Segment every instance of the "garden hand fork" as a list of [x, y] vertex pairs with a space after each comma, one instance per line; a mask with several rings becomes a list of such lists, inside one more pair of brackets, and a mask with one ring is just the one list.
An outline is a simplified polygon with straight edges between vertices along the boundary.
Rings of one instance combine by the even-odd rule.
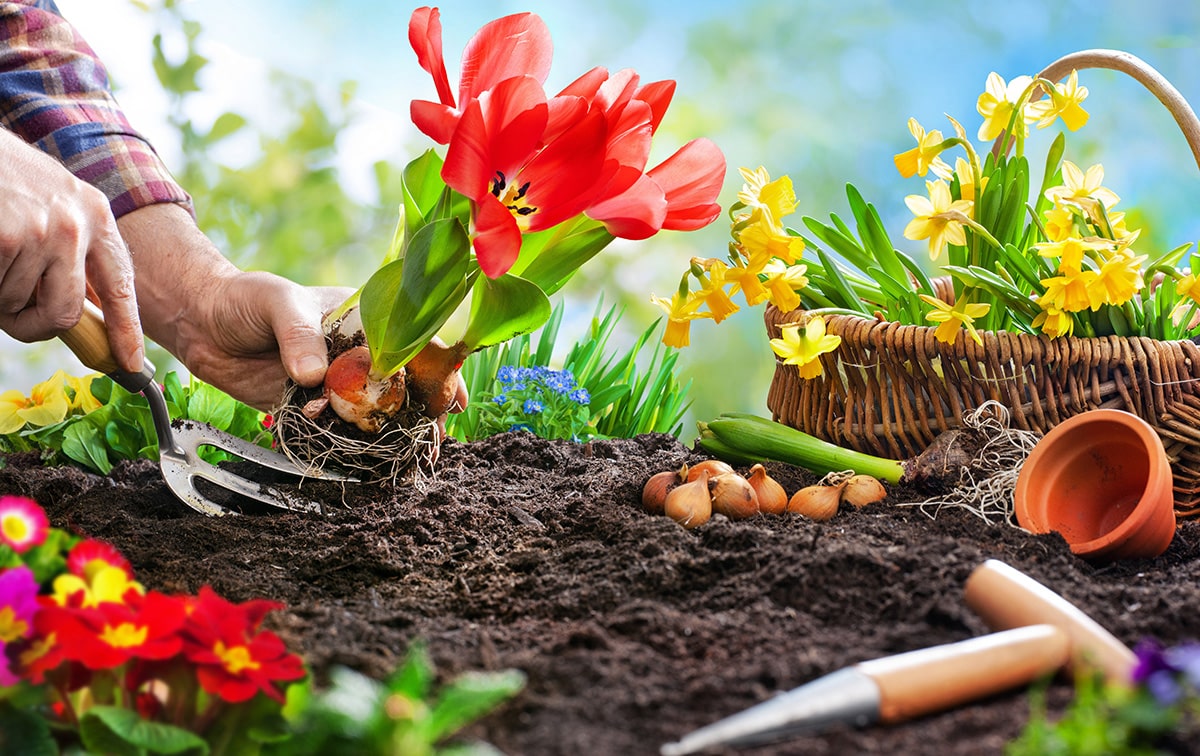
[[162, 390], [154, 380], [155, 368], [147, 359], [140, 373], [130, 373], [120, 370], [112, 353], [105, 324], [99, 309], [85, 301], [84, 312], [78, 324], [59, 337], [88, 368], [104, 372], [123, 388], [133, 393], [141, 393], [148, 401], [158, 442], [162, 475], [170, 490], [189, 506], [207, 515], [222, 515], [232, 512], [201, 493], [194, 481], [199, 478], [234, 493], [271, 506], [302, 512], [323, 513], [322, 505], [269, 485], [255, 482], [213, 465], [200, 458], [198, 451], [203, 445], [215, 447], [255, 464], [292, 475], [342, 481], [347, 478], [315, 469], [303, 469], [284, 456], [202, 423], [183, 421], [173, 426]]

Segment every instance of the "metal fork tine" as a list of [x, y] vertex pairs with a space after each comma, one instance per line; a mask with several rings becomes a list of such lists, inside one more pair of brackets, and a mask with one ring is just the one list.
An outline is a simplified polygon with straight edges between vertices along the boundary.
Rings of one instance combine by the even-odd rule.
[[164, 478], [171, 489], [193, 507], [206, 514], [225, 514], [231, 511], [202, 495], [195, 485], [195, 479], [200, 478], [226, 490], [268, 505], [300, 512], [323, 513], [323, 508], [321, 504], [287, 492], [273, 486], [248, 480], [228, 470], [217, 467], [201, 459], [190, 448], [182, 458], [172, 451], [161, 455], [162, 470]]

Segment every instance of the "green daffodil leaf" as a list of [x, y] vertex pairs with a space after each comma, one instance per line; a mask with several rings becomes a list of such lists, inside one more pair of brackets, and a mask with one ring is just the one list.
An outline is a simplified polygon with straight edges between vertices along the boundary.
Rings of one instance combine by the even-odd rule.
[[467, 281], [470, 265], [470, 241], [461, 221], [446, 218], [423, 226], [414, 234], [403, 258], [387, 264], [375, 272], [364, 286], [360, 300], [363, 328], [371, 352], [373, 371], [381, 376], [393, 373], [419, 351], [445, 323], [465, 297], [469, 287]]
[[551, 315], [551, 306], [547, 295], [535, 282], [510, 274], [506, 274], [494, 279], [480, 278], [474, 287], [467, 329], [462, 341], [473, 351], [504, 342], [519, 335], [532, 332], [545, 323]]

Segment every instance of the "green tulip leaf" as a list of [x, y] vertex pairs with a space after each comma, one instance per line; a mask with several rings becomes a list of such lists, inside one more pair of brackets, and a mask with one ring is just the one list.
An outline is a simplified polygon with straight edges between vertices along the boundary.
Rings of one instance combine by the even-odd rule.
[[517, 336], [532, 332], [548, 320], [551, 313], [551, 305], [545, 292], [533, 282], [511, 274], [505, 274], [495, 279], [481, 277], [474, 287], [467, 329], [463, 341], [471, 351], [502, 343]]
[[445, 219], [423, 226], [412, 238], [403, 258], [387, 264], [375, 272], [364, 286], [360, 300], [361, 313], [365, 336], [370, 349], [374, 373], [387, 376], [399, 369], [426, 344], [446, 322], [466, 296], [470, 269], [470, 242], [463, 224], [455, 219]]
[[580, 267], [606, 247], [614, 238], [602, 225], [582, 215], [574, 219], [549, 229], [525, 235], [517, 262], [509, 272], [533, 282], [548, 296], [558, 291]]

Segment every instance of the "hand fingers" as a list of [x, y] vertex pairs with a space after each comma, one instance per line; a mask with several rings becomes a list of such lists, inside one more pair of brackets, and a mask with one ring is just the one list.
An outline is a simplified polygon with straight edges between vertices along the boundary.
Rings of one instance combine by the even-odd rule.
[[109, 341], [118, 365], [125, 371], [135, 373], [142, 370], [144, 362], [144, 339], [139, 317], [134, 284], [134, 273], [128, 250], [114, 222], [108, 221], [94, 239], [89, 249], [86, 266], [88, 277], [100, 301], [107, 328]]

